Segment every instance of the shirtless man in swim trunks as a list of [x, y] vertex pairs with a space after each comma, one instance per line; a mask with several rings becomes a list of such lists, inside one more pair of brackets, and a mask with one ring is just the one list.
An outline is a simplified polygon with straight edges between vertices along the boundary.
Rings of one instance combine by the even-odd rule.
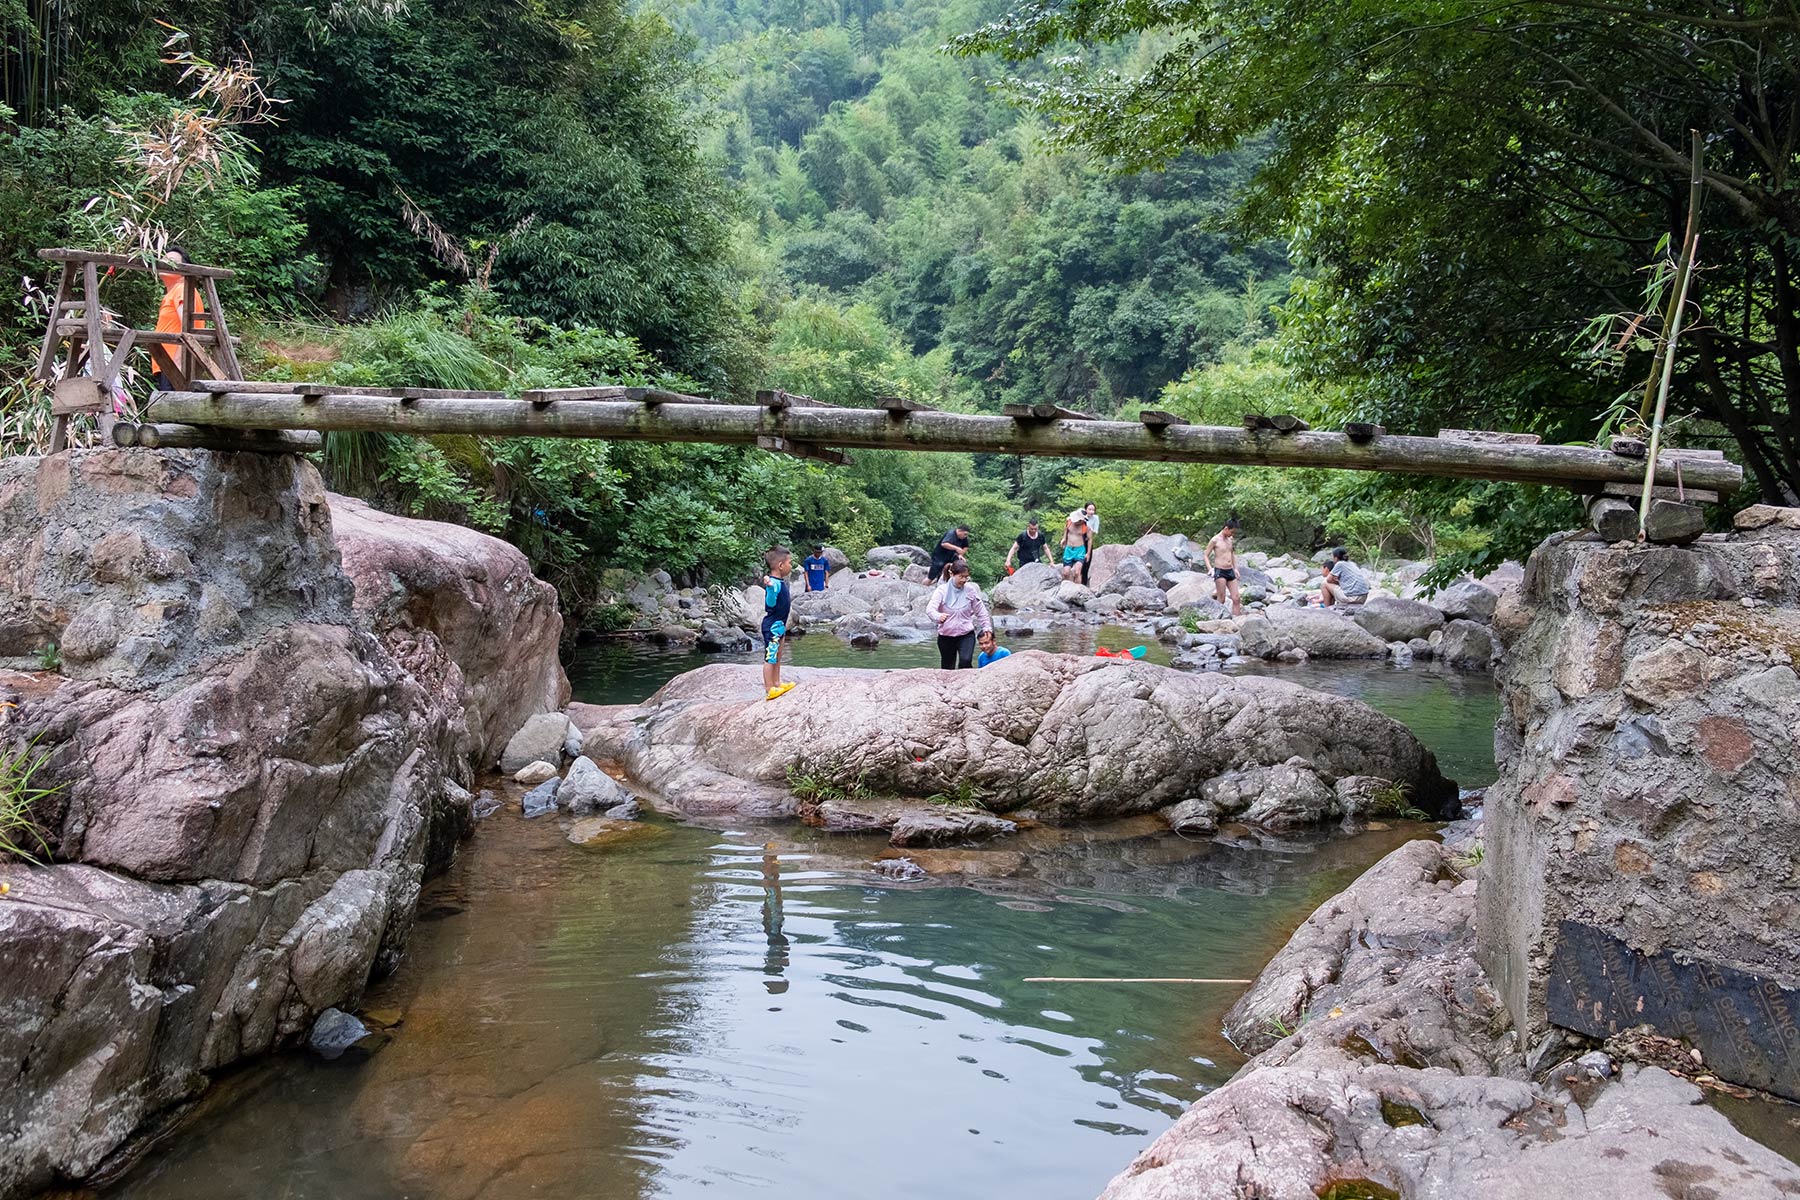
[[1241, 600], [1235, 557], [1235, 536], [1240, 523], [1234, 518], [1227, 521], [1220, 531], [1208, 542], [1203, 551], [1203, 562], [1213, 575], [1216, 599], [1221, 603], [1225, 603], [1228, 593], [1234, 616], [1241, 616], [1244, 612]]

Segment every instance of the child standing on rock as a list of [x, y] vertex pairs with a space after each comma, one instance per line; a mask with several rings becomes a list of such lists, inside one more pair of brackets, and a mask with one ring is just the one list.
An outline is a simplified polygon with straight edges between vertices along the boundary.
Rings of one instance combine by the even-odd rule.
[[767, 690], [765, 699], [771, 701], [791, 690], [796, 684], [780, 682], [780, 664], [791, 607], [792, 597], [788, 580], [792, 570], [791, 552], [785, 546], [775, 546], [765, 553], [766, 573], [763, 577], [765, 612], [761, 624], [761, 632], [764, 644], [763, 682]]

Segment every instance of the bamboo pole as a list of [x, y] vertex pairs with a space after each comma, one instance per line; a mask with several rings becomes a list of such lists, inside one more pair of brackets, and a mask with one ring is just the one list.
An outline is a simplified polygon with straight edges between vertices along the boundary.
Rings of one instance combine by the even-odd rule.
[[1703, 145], [1698, 129], [1691, 132], [1690, 206], [1685, 237], [1675, 281], [1669, 319], [1665, 327], [1664, 348], [1656, 403], [1649, 441], [1638, 519], [1638, 541], [1644, 541], [1653, 498], [1652, 477], [1658, 465], [1661, 437], [1687, 299], [1698, 252], [1699, 241], [1698, 218], [1703, 182]]
[[1150, 977], [1026, 977], [1023, 982], [1078, 983], [1110, 983], [1114, 984], [1155, 983], [1215, 984], [1222, 985], [1251, 985], [1254, 981], [1250, 979], [1224, 978]]
[[[919, 411], [897, 420], [883, 410], [793, 407], [775, 411], [758, 406], [595, 402], [536, 404], [520, 400], [424, 398], [406, 404], [395, 398], [331, 394], [315, 397], [238, 392], [224, 393], [173, 392], [160, 395], [152, 412], [159, 421], [219, 427], [503, 436], [573, 437], [652, 442], [704, 442], [753, 445], [763, 436], [833, 448], [968, 452], [1381, 471], [1550, 484], [1597, 492], [1606, 483], [1639, 483], [1641, 463], [1594, 447], [1498, 444], [1382, 434], [1359, 444], [1343, 433], [1312, 431], [1284, 435], [1232, 427], [1188, 425], [1154, 430], [1134, 421], [1086, 420], [1018, 421], [1002, 416]], [[1742, 486], [1742, 468], [1723, 460], [1682, 462], [1682, 481], [1688, 487], [1730, 495]], [[1656, 465], [1655, 483], [1677, 484], [1673, 462]]]

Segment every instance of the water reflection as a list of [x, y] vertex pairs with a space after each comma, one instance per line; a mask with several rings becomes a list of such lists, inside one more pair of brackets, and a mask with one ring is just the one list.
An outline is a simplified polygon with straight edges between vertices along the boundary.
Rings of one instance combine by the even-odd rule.
[[354, 1068], [291, 1057], [241, 1074], [217, 1091], [200, 1120], [113, 1192], [137, 1200], [220, 1200], [271, 1195], [324, 1198], [739, 1195], [778, 1190], [783, 1200], [934, 1195], [1090, 1196], [1189, 1102], [1228, 1077], [1239, 1060], [1215, 1031], [1236, 989], [1191, 985], [1026, 983], [1028, 977], [1236, 977], [1251, 974], [1308, 910], [1410, 831], [1393, 829], [1350, 839], [1210, 844], [1106, 830], [1032, 834], [989, 875], [944, 858], [939, 881], [893, 886], [870, 869], [884, 844], [786, 829], [720, 833], [670, 826], [661, 840], [597, 855], [569, 845], [553, 825], [504, 815], [486, 824], [471, 853], [427, 897], [442, 916], [418, 927], [405, 970], [373, 990], [366, 1003], [405, 1012], [396, 1042]]

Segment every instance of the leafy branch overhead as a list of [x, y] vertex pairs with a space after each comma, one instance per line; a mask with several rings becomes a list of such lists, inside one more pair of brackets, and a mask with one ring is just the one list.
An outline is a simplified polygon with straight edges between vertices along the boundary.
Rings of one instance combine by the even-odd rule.
[[[1062, 137], [1130, 167], [1163, 164], [1188, 151], [1216, 151], [1270, 130], [1270, 154], [1238, 208], [1247, 230], [1287, 236], [1308, 276], [1289, 305], [1291, 344], [1314, 372], [1355, 381], [1360, 405], [1393, 428], [1434, 421], [1534, 428], [1572, 438], [1590, 435], [1589, 415], [1606, 407], [1605, 382], [1572, 368], [1568, 341], [1593, 313], [1630, 310], [1629, 279], [1686, 220], [1690, 128], [1705, 137], [1704, 188], [1722, 200], [1709, 220], [1709, 269], [1695, 295], [1716, 318], [1680, 349], [1673, 391], [1739, 447], [1765, 495], [1791, 502], [1800, 496], [1800, 271], [1792, 247], [1800, 232], [1800, 197], [1792, 157], [1800, 132], [1800, 13], [1789, 4], [1702, 2], [1654, 8], [1581, 0], [1493, 5], [1466, 0], [1354, 0], [1325, 6], [1300, 0], [1193, 0], [1172, 4], [1049, 3], [1021, 8], [952, 43], [958, 53], [1033, 64], [1005, 81], [1017, 97], [1054, 124]], [[1155, 31], [1131, 71], [1095, 49]]]

